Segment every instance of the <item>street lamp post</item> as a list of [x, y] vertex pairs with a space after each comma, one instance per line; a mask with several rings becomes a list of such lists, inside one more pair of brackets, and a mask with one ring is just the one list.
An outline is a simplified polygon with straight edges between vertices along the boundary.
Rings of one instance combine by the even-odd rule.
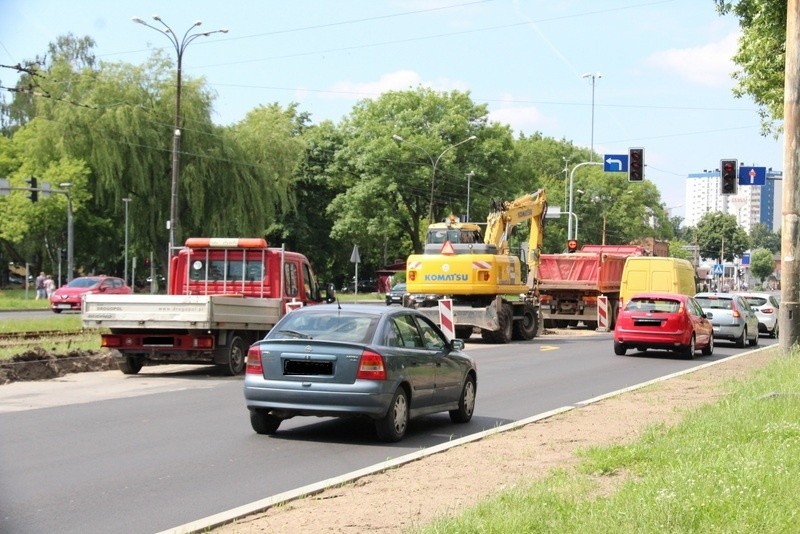
[[73, 279], [74, 267], [74, 233], [73, 210], [71, 199], [71, 191], [72, 183], [66, 182], [59, 184], [67, 198], [67, 283]]
[[[598, 165], [602, 166], [604, 164], [601, 162], [583, 162], [574, 166], [570, 173], [569, 186], [569, 207], [568, 211], [571, 213], [574, 213], [573, 204], [573, 197], [574, 175], [575, 171], [579, 168], [583, 166], [592, 165]], [[567, 239], [571, 240], [576, 238], [573, 236], [572, 227], [572, 220], [570, 217], [568, 220], [568, 234]], [[576, 234], [577, 232], [577, 214], [576, 217]]]
[[[176, 243], [176, 231], [178, 224], [177, 200], [180, 162], [181, 113], [182, 65], [183, 53], [188, 45], [198, 37], [211, 35], [217, 33], [228, 33], [227, 29], [221, 29], [212, 31], [191, 33], [193, 29], [201, 25], [202, 21], [196, 21], [188, 28], [180, 40], [177, 35], [157, 14], [152, 18], [163, 26], [162, 28], [150, 24], [138, 17], [131, 19], [136, 23], [146, 26], [164, 35], [169, 39], [175, 50], [177, 55], [176, 109], [174, 123], [172, 150], [171, 192], [169, 230], [169, 241], [168, 258], [171, 257]], [[168, 285], [171, 278], [171, 262], [168, 262]]]
[[473, 140], [477, 138], [474, 134], [465, 139], [446, 148], [434, 159], [429, 152], [420, 146], [406, 140], [402, 137], [396, 134], [392, 136], [396, 141], [408, 143], [424, 152], [429, 159], [432, 166], [431, 187], [431, 191], [429, 207], [429, 222], [431, 225], [434, 221], [433, 216], [433, 204], [435, 184], [435, 172], [439, 162], [444, 155], [444, 154], [460, 145]]
[[[128, 206], [131, 198], [127, 197], [122, 199], [124, 203], [125, 225], [124, 253], [124, 260], [125, 264], [124, 269], [124, 278], [126, 285], [128, 282], [128, 242], [129, 244], [128, 236], [129, 238], [128, 229]], [[131, 288], [133, 285], [131, 282]]]
[[596, 80], [603, 76], [599, 73], [587, 73], [582, 76], [582, 78], [591, 78], [592, 86], [592, 93], [591, 116], [591, 126], [590, 157], [593, 162], [594, 155], [593, 143], [594, 135], [594, 121], [595, 99], [595, 86]]
[[470, 193], [471, 179], [475, 173], [471, 170], [467, 175], [467, 191], [466, 214], [466, 222], [470, 222], [469, 212], [470, 214]]

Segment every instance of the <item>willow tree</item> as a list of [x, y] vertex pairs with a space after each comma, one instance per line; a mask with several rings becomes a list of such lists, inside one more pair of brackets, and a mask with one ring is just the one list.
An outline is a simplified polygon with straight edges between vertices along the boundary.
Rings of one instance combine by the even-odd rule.
[[[36, 74], [35, 111], [15, 135], [27, 130], [35, 133], [27, 144], [25, 156], [36, 170], [45, 169], [52, 162], [66, 157], [84, 161], [91, 172], [83, 186], [90, 198], [85, 219], [94, 223], [83, 238], [92, 248], [76, 258], [85, 269], [101, 268], [106, 271], [123, 271], [124, 198], [130, 198], [129, 217], [132, 254], [141, 257], [156, 253], [165, 267], [172, 180], [172, 143], [176, 96], [175, 69], [171, 60], [157, 50], [144, 65], [109, 62], [76, 61], [78, 40], [59, 39], [55, 52]], [[239, 124], [229, 127], [216, 126], [211, 119], [214, 97], [202, 79], [184, 78], [182, 86], [182, 114], [177, 242], [190, 235], [262, 235], [270, 220], [290, 206], [292, 174], [303, 152], [292, 124], [293, 110], [283, 112], [269, 107], [255, 110]]]

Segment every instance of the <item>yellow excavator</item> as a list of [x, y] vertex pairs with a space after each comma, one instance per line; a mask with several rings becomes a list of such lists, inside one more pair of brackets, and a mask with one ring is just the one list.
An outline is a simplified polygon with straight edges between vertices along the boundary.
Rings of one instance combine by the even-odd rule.
[[[495, 201], [487, 218], [486, 227], [482, 238], [479, 224], [458, 221], [453, 215], [444, 222], [430, 225], [427, 232], [424, 253], [410, 255], [407, 261], [406, 283], [409, 294], [405, 301], [438, 322], [438, 298], [452, 299], [455, 336], [466, 340], [478, 329], [485, 340], [495, 343], [507, 343], [513, 339], [529, 340], [538, 333], [540, 315], [537, 276], [543, 237], [543, 225], [547, 207], [546, 193], [541, 189], [511, 201]], [[511, 253], [509, 241], [512, 230], [522, 222], [530, 222], [530, 232], [528, 237], [525, 273], [520, 257]]]

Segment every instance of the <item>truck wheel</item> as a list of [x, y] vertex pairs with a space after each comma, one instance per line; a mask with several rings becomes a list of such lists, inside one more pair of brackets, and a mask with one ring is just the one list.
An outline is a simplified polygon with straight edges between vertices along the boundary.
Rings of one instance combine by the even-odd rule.
[[134, 356], [126, 356], [118, 362], [118, 366], [120, 370], [124, 374], [133, 375], [138, 374], [141, 369], [143, 365], [142, 359]]
[[456, 338], [464, 340], [468, 340], [471, 336], [473, 332], [473, 326], [455, 326], [455, 332]]
[[246, 355], [248, 347], [242, 338], [238, 336], [234, 336], [227, 351], [227, 357], [226, 362], [220, 365], [221, 368], [226, 375], [231, 376], [239, 375], [244, 371]]
[[513, 333], [513, 312], [511, 306], [505, 303], [498, 311], [497, 318], [499, 329], [495, 331], [486, 330], [482, 330], [482, 338], [486, 341], [497, 344], [505, 344], [511, 341]]
[[263, 435], [271, 435], [276, 433], [281, 423], [281, 419], [269, 413], [254, 410], [250, 410], [250, 416], [251, 426], [256, 433]]
[[535, 307], [525, 303], [522, 318], [516, 321], [513, 321], [513, 339], [518, 340], [529, 340], [534, 338], [538, 330], [538, 315]]

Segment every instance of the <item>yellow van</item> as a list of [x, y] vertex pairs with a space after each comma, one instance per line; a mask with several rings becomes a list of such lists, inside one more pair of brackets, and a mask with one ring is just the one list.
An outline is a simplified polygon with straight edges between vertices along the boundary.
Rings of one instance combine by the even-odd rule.
[[634, 293], [645, 292], [662, 292], [682, 294], [692, 296], [696, 294], [696, 283], [695, 270], [689, 261], [682, 259], [667, 257], [632, 256], [627, 258], [623, 269], [619, 299], [620, 307], [624, 306]]

